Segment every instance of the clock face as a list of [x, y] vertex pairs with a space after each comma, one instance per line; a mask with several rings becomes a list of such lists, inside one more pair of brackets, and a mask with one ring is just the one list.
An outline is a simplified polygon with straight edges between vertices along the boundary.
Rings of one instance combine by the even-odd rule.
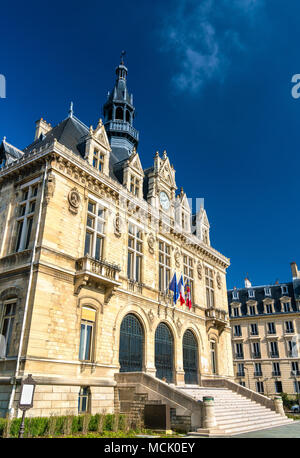
[[160, 193], [160, 203], [162, 207], [164, 210], [168, 210], [170, 205], [170, 203], [168, 195], [163, 191], [161, 192]]

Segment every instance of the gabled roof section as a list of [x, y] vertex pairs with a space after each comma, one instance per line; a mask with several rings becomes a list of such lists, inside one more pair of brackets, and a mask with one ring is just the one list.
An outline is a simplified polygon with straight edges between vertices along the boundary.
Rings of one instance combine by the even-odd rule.
[[78, 119], [74, 116], [70, 116], [61, 122], [56, 126], [50, 130], [47, 134], [41, 137], [35, 141], [30, 145], [23, 150], [25, 154], [31, 153], [33, 149], [41, 147], [47, 143], [51, 142], [55, 139], [60, 143], [70, 149], [76, 154], [81, 155], [83, 154], [82, 149], [80, 146], [84, 140], [84, 138], [89, 132], [89, 128]]

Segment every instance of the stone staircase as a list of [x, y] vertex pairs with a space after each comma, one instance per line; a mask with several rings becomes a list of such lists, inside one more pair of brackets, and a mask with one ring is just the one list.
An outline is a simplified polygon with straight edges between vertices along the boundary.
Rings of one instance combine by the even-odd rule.
[[189, 385], [187, 386], [178, 386], [177, 389], [197, 400], [202, 400], [204, 396], [214, 397], [214, 407], [217, 431], [216, 435], [225, 436], [231, 436], [240, 434], [251, 431], [266, 429], [293, 423], [293, 420], [279, 414], [269, 408], [254, 401], [225, 387], [202, 387]]

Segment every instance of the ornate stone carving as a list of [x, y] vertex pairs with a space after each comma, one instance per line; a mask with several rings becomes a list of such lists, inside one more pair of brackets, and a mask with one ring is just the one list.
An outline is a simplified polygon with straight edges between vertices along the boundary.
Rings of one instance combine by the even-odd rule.
[[197, 271], [198, 277], [201, 281], [202, 277], [202, 265], [199, 261], [197, 265]]
[[176, 325], [178, 332], [179, 336], [181, 335], [182, 325], [182, 323], [180, 319], [178, 318], [175, 324], [176, 324]]
[[50, 198], [52, 198], [54, 194], [56, 181], [55, 180], [55, 176], [50, 173], [49, 173], [46, 184], [45, 195], [45, 202], [47, 206], [48, 202], [49, 204]]
[[179, 268], [180, 266], [180, 257], [181, 255], [179, 249], [177, 248], [174, 254], [175, 262], [176, 267]]
[[120, 216], [119, 213], [117, 213], [114, 219], [114, 223], [113, 221], [114, 227], [114, 232], [115, 236], [119, 238], [121, 236], [122, 226], [122, 221]]
[[78, 191], [77, 188], [72, 188], [68, 195], [69, 209], [70, 212], [74, 214], [77, 214], [80, 203], [80, 196]]
[[148, 249], [150, 254], [154, 254], [154, 249], [155, 239], [153, 235], [151, 234], [150, 234], [147, 240], [148, 244]]
[[152, 329], [152, 327], [154, 320], [155, 317], [153, 312], [151, 308], [148, 312], [148, 314], [147, 314], [150, 325], [150, 329]]
[[216, 280], [218, 289], [221, 289], [222, 285], [222, 282], [221, 277], [219, 271], [216, 276]]

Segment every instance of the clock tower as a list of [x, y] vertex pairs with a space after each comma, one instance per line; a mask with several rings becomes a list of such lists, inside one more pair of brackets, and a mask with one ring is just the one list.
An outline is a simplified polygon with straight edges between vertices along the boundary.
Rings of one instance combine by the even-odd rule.
[[154, 166], [146, 170], [145, 173], [148, 183], [148, 188], [147, 201], [154, 207], [161, 212], [163, 216], [168, 216], [173, 219], [174, 217], [175, 192], [177, 188], [175, 180], [175, 171], [169, 160], [169, 159], [165, 150], [161, 158], [157, 151], [154, 160]]

